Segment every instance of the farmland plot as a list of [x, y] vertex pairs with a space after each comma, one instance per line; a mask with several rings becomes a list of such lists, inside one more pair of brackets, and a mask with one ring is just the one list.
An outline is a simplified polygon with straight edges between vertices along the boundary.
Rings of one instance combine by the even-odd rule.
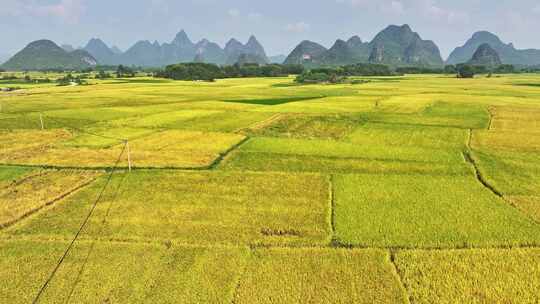
[[[40, 303], [173, 303], [230, 303], [233, 296], [234, 288], [246, 261], [247, 249], [182, 247], [173, 245], [100, 243], [88, 254], [91, 247], [91, 243], [78, 243], [70, 254], [40, 299]], [[63, 242], [0, 241], [0, 292], [4, 303], [27, 303], [33, 300], [67, 244]]]
[[[421, 173], [438, 175], [447, 174], [463, 175], [469, 172], [467, 167], [463, 161], [462, 152], [458, 147], [463, 147], [465, 140], [465, 132], [455, 131], [448, 139], [444, 147], [440, 147], [439, 139], [429, 144], [424, 143], [429, 140], [415, 132], [405, 133], [400, 137], [400, 141], [410, 141], [406, 146], [394, 143], [391, 139], [399, 136], [385, 130], [367, 127], [365, 132], [360, 128], [351, 135], [350, 141], [314, 140], [278, 138], [254, 138], [250, 140], [228, 158], [223, 167], [228, 169], [241, 170], [272, 171], [294, 171], [346, 173]], [[413, 145], [411, 141], [418, 141], [425, 146]], [[375, 141], [378, 145], [371, 145]], [[417, 133], [422, 135], [422, 130]]]
[[[253, 244], [298, 245], [321, 244], [329, 242], [330, 234], [329, 187], [327, 178], [316, 175], [287, 174], [167, 172], [137, 171], [127, 176], [125, 182], [116, 174], [104, 200], [100, 204], [84, 237], [108, 240], [172, 240], [179, 243], [194, 244], [218, 244], [241, 245]], [[104, 179], [58, 205], [48, 212], [10, 231], [10, 235], [44, 236], [60, 238], [67, 237], [74, 234], [88, 211], [98, 191], [105, 184]], [[100, 223], [105, 214], [110, 214], [103, 229]], [[117, 198], [112, 191], [121, 191]], [[107, 213], [109, 204], [112, 209]]]
[[431, 251], [416, 250], [399, 252], [396, 256], [396, 264], [414, 303], [538, 303], [540, 299], [540, 255], [539, 249], [485, 250], [477, 249], [473, 250]]
[[31, 214], [47, 205], [53, 204], [66, 196], [91, 183], [99, 174], [98, 172], [68, 170], [66, 171], [44, 171], [35, 173], [15, 181], [10, 184], [0, 188], [0, 228], [13, 224], [23, 217]]
[[360, 117], [344, 116], [345, 115], [323, 116], [283, 114], [274, 118], [268, 125], [257, 126], [246, 130], [250, 136], [267, 137], [319, 138], [336, 139], [340, 139], [344, 137], [354, 130], [361, 122]]
[[[201, 168], [208, 167], [230, 148], [245, 139], [241, 134], [207, 133], [192, 131], [166, 131], [154, 133], [139, 129], [124, 129], [122, 130], [110, 130], [97, 136], [89, 134], [73, 138], [69, 132], [64, 130], [46, 131], [23, 131], [0, 133], [0, 143], [2, 147], [0, 151], [0, 163], [7, 164], [22, 165], [94, 168], [112, 167], [120, 157], [121, 167], [127, 167], [127, 153], [124, 149], [124, 143], [119, 139], [112, 138], [107, 135], [127, 135], [135, 138], [130, 144], [131, 157], [135, 167], [150, 167], [161, 168], [165, 167], [182, 168]], [[16, 139], [22, 137], [35, 140], [21, 143]]]
[[294, 250], [288, 249], [265, 249], [256, 251], [250, 260], [245, 273], [239, 285], [234, 302], [241, 303], [407, 303], [406, 296], [399, 283], [397, 275], [391, 265], [388, 254], [383, 251], [375, 250], [352, 250], [306, 249]]
[[346, 244], [353, 244], [372, 247], [440, 248], [502, 246], [540, 244], [540, 227], [485, 188], [471, 176], [433, 177], [417, 175], [344, 175], [335, 177], [335, 216], [337, 240]]

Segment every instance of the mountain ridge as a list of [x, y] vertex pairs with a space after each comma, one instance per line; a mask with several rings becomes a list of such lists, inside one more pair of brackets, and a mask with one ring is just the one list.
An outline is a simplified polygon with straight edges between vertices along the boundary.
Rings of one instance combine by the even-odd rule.
[[471, 59], [474, 53], [482, 44], [486, 43], [498, 53], [503, 64], [509, 64], [531, 66], [540, 64], [540, 50], [532, 49], [516, 49], [512, 43], [505, 43], [496, 35], [488, 31], [477, 31], [467, 40], [465, 44], [453, 50], [446, 62], [448, 64], [455, 64], [464, 63]]
[[66, 51], [51, 40], [42, 39], [31, 42], [24, 48], [18, 52], [1, 66], [3, 68], [9, 70], [33, 70], [56, 69], [82, 69], [94, 66], [96, 66], [98, 62], [91, 54], [83, 50], [76, 50], [72, 52], [68, 52]]
[[[390, 25], [378, 33], [371, 42], [363, 42], [360, 37], [354, 36], [346, 40], [338, 39], [330, 49], [323, 51], [320, 45], [316, 46], [310, 40], [308, 45], [305, 41], [296, 47], [289, 57], [287, 62], [292, 63], [300, 63], [310, 65], [327, 65], [331, 66], [344, 65], [359, 63], [370, 63], [385, 64], [393, 66], [405, 66], [409, 65], [424, 66], [443, 66], [444, 62], [441, 56], [438, 46], [432, 40], [423, 40], [418, 33], [412, 31], [409, 25], [405, 24], [401, 26]], [[309, 49], [318, 51], [309, 53]], [[305, 49], [303, 54], [298, 53], [302, 53], [302, 49]]]

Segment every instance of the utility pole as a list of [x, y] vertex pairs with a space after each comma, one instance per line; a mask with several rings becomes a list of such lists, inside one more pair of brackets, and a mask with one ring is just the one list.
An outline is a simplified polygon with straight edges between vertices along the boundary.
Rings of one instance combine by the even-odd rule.
[[130, 173], [132, 169], [131, 157], [131, 153], [130, 149], [129, 142], [130, 141], [126, 140], [126, 145], [128, 161], [128, 168]]
[[41, 126], [41, 130], [44, 130], [44, 124], [42, 115], [40, 112], [40, 120]]

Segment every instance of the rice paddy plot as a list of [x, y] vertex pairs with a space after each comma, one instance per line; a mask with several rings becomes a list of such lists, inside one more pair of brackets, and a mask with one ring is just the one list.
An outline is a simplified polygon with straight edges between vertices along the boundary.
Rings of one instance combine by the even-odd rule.
[[449, 127], [465, 129], [484, 129], [488, 127], [489, 123], [489, 114], [485, 106], [472, 104], [455, 104], [448, 102], [437, 102], [417, 113], [394, 113], [386, 111], [381, 111], [369, 113], [365, 116], [368, 122], [373, 122], [402, 125], [425, 126], [436, 126], [449, 128]]
[[500, 106], [490, 108], [491, 115], [493, 116], [491, 130], [497, 131], [515, 132], [532, 134], [536, 134], [540, 133], [540, 108], [536, 107], [531, 107], [501, 106]]
[[250, 260], [235, 294], [234, 303], [347, 303], [408, 303], [405, 293], [392, 266], [387, 252], [378, 250], [288, 249], [276, 249], [257, 249]]
[[109, 128], [102, 126], [88, 127], [79, 132], [75, 132], [76, 135], [72, 138], [62, 143], [62, 146], [74, 148], [94, 148], [99, 149], [110, 148], [119, 144], [124, 140], [132, 141], [144, 137], [149, 136], [154, 133], [159, 132], [158, 130], [139, 128], [131, 128], [127, 127], [123, 128]]
[[385, 146], [389, 148], [397, 146], [404, 147], [415, 147], [429, 149], [438, 149], [450, 151], [462, 151], [465, 147], [469, 132], [466, 130], [454, 128], [446, 128], [427, 126], [401, 125], [397, 125], [382, 123], [373, 123], [369, 122], [359, 127], [347, 137], [347, 141], [362, 146], [376, 147]]
[[436, 248], [487, 247], [493, 246], [536, 245], [540, 244], [540, 226], [484, 187], [471, 176], [438, 177], [421, 175], [341, 175], [335, 177], [335, 216], [336, 238], [340, 243], [372, 247]]
[[396, 264], [411, 297], [413, 303], [531, 303], [540, 303], [540, 250], [536, 249], [486, 250], [480, 249], [467, 250], [431, 251], [416, 250], [397, 252], [395, 260]]
[[[183, 247], [170, 244], [127, 244], [98, 242], [86, 261], [91, 245], [86, 242], [78, 242], [68, 256], [41, 297], [39, 303], [210, 303], [230, 303], [233, 297], [234, 288], [246, 263], [247, 250], [231, 248], [209, 248]], [[0, 293], [4, 303], [31, 303], [68, 244], [62, 242], [0, 241]]]
[[[124, 148], [124, 143], [120, 143], [114, 138], [105, 138], [83, 133], [82, 137], [73, 138], [71, 134], [64, 130], [48, 131], [21, 131], [0, 133], [0, 143], [6, 143], [0, 150], [0, 164], [89, 168], [99, 168], [112, 167], [118, 159]], [[140, 137], [130, 142], [130, 153], [133, 166], [141, 168], [206, 168], [210, 166], [224, 153], [243, 140], [244, 136], [236, 134], [214, 133], [208, 133], [176, 130], [153, 133], [149, 133], [141, 129], [112, 129], [101, 133], [105, 135], [124, 135]], [[128, 157], [126, 150], [121, 156], [121, 167], [127, 167]], [[111, 146], [115, 141], [116, 145]]]
[[540, 196], [510, 196], [505, 198], [519, 209], [529, 216], [534, 220], [540, 223]]
[[46, 206], [56, 202], [68, 195], [91, 183], [100, 173], [95, 172], [67, 170], [68, 171], [44, 171], [21, 178], [4, 187], [0, 188], [0, 228], [13, 224], [20, 219], [37, 211]]
[[488, 183], [504, 195], [513, 196], [529, 196], [540, 195], [540, 155], [537, 153], [532, 153], [501, 151], [489, 151], [487, 148], [480, 151], [475, 150], [472, 155], [479, 167], [479, 171]]
[[181, 110], [183, 111], [168, 112], [150, 115], [142, 117], [138, 117], [114, 120], [108, 122], [108, 126], [121, 127], [144, 128], [158, 128], [171, 129], [185, 121], [195, 118], [208, 116], [220, 113], [219, 111], [205, 110]]
[[[111, 192], [119, 187], [122, 178], [116, 175], [110, 187], [82, 237], [87, 239], [120, 240], [172, 240], [179, 243], [194, 244], [220, 244], [239, 245], [256, 244], [279, 245], [304, 245], [328, 243], [330, 238], [330, 199], [328, 180], [323, 176], [307, 174], [277, 174], [206, 172], [154, 171], [132, 171], [125, 179], [114, 202]], [[33, 236], [41, 238], [64, 238], [73, 235], [87, 213], [96, 195], [106, 181], [103, 179], [59, 204], [49, 211], [22, 224], [8, 232], [12, 236]], [[101, 221], [110, 203], [112, 207], [105, 226], [101, 229]]]
[[323, 116], [302, 115], [286, 114], [282, 114], [269, 121], [267, 124], [258, 125], [245, 131], [251, 136], [266, 137], [313, 138], [340, 139], [346, 136], [362, 123], [360, 117], [347, 116], [343, 115]]
[[182, 122], [175, 125], [174, 128], [188, 130], [212, 132], [236, 132], [268, 119], [274, 115], [274, 113], [260, 112], [227, 111], [208, 116], [200, 116]]
[[459, 175], [468, 174], [470, 170], [464, 161], [460, 151], [395, 145], [377, 146], [328, 140], [317, 140], [274, 138], [252, 138], [228, 157], [222, 167], [226, 169], [264, 171], [297, 171], [320, 172], [346, 172], [382, 173], [391, 172], [397, 173], [418, 172], [429, 174], [455, 174]]
[[473, 137], [473, 146], [478, 149], [487, 151], [491, 150], [498, 151], [496, 150], [521, 152], [531, 152], [536, 153], [540, 152], [540, 133], [536, 134], [524, 133], [517, 131], [475, 131]]
[[320, 95], [319, 96], [293, 97], [285, 97], [269, 99], [239, 99], [221, 100], [224, 102], [238, 103], [258, 105], [272, 106], [277, 105], [294, 102], [314, 100], [317, 99], [324, 98], [324, 96]]

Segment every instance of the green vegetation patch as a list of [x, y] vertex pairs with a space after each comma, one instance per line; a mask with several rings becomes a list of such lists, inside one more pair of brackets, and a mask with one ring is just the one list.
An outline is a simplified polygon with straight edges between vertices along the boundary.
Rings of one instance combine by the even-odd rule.
[[[115, 175], [114, 180], [91, 220], [89, 227], [99, 227], [108, 205], [112, 208], [103, 231], [91, 228], [84, 237], [111, 240], [175, 240], [182, 243], [195, 244], [270, 244], [278, 245], [321, 244], [329, 242], [329, 187], [327, 178], [316, 175], [209, 172], [133, 171], [123, 179], [120, 175]], [[104, 183], [105, 178], [71, 197], [48, 212], [26, 222], [9, 233], [13, 235], [31, 235], [61, 238], [73, 236]], [[119, 196], [113, 201], [113, 192], [121, 185]]]
[[[485, 106], [473, 104], [469, 105], [463, 104], [456, 104], [445, 102], [436, 102], [431, 105], [427, 106], [421, 113], [392, 113], [392, 108], [386, 109], [380, 112], [369, 113], [365, 116], [368, 121], [382, 123], [402, 125], [430, 126], [449, 127], [467, 129], [483, 129], [488, 127], [489, 123], [489, 114]], [[409, 100], [413, 97], [406, 97], [406, 100], [397, 102], [400, 104], [407, 100]], [[438, 98], [438, 96], [434, 96], [430, 98]], [[400, 105], [392, 105], [393, 108]]]
[[517, 210], [482, 186], [472, 175], [463, 177], [453, 176], [442, 177], [415, 175], [343, 175], [335, 177], [335, 218], [337, 238], [341, 243], [365, 246], [419, 248], [417, 247], [440, 248], [486, 246], [502, 246], [540, 244], [540, 226], [527, 218]]
[[418, 250], [397, 252], [395, 262], [414, 303], [536, 303], [540, 302], [540, 249], [513, 249], [511, 250], [463, 250], [441, 251], [422, 251]]
[[329, 140], [316, 140], [273, 138], [253, 138], [240, 147], [239, 151], [229, 157], [223, 168], [263, 171], [291, 171], [354, 172], [379, 173], [391, 172], [398, 173], [417, 172], [439, 174], [454, 174], [461, 175], [470, 173], [468, 166], [464, 163], [461, 151], [398, 145], [365, 145], [349, 142], [341, 142]]
[[[231, 303], [236, 283], [246, 262], [247, 250], [230, 248], [205, 248], [183, 247], [172, 244], [157, 245], [107, 243], [98, 242], [86, 261], [92, 244], [82, 242], [76, 244], [41, 297], [40, 303], [227, 303]], [[31, 303], [68, 244], [63, 242], [51, 242], [9, 241], [0, 243], [0, 292], [4, 303]]]
[[33, 171], [35, 169], [26, 167], [8, 166], [1, 166], [0, 164], [0, 185], [2, 185], [6, 183], [13, 182], [20, 178], [21, 177]]
[[400, 285], [387, 253], [379, 250], [344, 250], [322, 249], [267, 249], [256, 250], [253, 257], [250, 261], [236, 293], [234, 303], [354, 303], [408, 303], [405, 294]]

